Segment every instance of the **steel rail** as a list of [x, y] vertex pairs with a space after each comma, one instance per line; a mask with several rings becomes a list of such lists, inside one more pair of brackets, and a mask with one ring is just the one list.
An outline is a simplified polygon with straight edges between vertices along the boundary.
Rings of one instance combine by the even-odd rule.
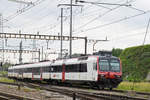
[[[41, 89], [49, 91], [56, 92], [72, 97], [80, 98], [88, 100], [100, 100], [98, 99], [105, 100], [125, 100], [123, 99], [132, 100], [147, 100], [147, 98], [135, 97], [124, 95], [123, 94], [119, 95], [112, 92], [121, 93], [126, 93], [129, 91], [117, 90], [109, 91], [105, 90], [101, 90], [97, 93], [98, 92], [86, 92], [84, 88], [84, 91], [82, 91], [77, 89], [76, 91], [75, 88], [66, 87], [62, 87], [58, 86], [57, 87], [52, 85], [39, 84], [22, 82], [20, 83], [6, 83], [7, 84], [9, 85], [26, 86], [32, 88], [37, 88], [37, 87]], [[138, 94], [146, 95], [150, 95], [150, 93], [136, 92]], [[2, 82], [2, 84], [6, 84], [5, 83], [5, 82]], [[108, 92], [109, 93], [104, 93], [104, 92]], [[68, 88], [70, 89], [67, 89]], [[113, 93], [110, 93], [111, 92]]]
[[17, 94], [8, 93], [0, 91], [0, 99], [3, 100], [13, 100], [11, 99], [20, 100], [35, 100], [35, 99], [27, 97], [16, 95]]
[[[88, 100], [100, 100], [98, 99], [105, 100], [125, 100], [123, 99], [132, 100], [147, 100], [147, 98], [135, 97], [123, 95], [114, 94], [99, 92], [99, 93], [85, 92], [87, 91], [74, 90], [73, 92], [72, 88], [70, 91], [70, 89], [55, 87], [47, 85], [48, 86], [41, 84], [40, 83], [39, 87], [44, 90], [56, 92], [67, 95], [72, 97], [75, 96], [76, 98], [80, 98]], [[36, 87], [39, 85], [35, 84], [35, 88]], [[34, 84], [31, 85], [34, 87]]]

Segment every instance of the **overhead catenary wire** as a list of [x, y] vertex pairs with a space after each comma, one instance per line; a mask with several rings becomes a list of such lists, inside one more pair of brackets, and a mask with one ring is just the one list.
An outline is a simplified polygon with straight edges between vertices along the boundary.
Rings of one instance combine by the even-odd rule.
[[136, 17], [149, 13], [150, 13], [150, 10], [146, 11], [142, 13], [133, 15], [128, 17], [122, 18], [118, 20], [116, 20], [106, 24], [100, 25], [87, 29], [80, 31], [82, 32], [75, 33], [77, 34], [85, 32], [99, 28], [100, 28], [110, 25], [123, 21]]
[[[46, 29], [50, 27], [48, 25], [44, 25], [47, 27]], [[44, 27], [45, 26], [41, 27], [44, 28]], [[142, 12], [142, 11], [141, 10], [141, 12]]]
[[[48, 33], [50, 33], [46, 31], [48, 31], [54, 29], [59, 26], [60, 22], [58, 22], [58, 20], [57, 21], [57, 22], [45, 25], [39, 26], [28, 28], [26, 29], [29, 31], [35, 30], [40, 31], [42, 30], [45, 31]], [[50, 13], [49, 13], [45, 15], [40, 18], [40, 22], [47, 17], [48, 17], [48, 15], [52, 14]], [[69, 18], [69, 14], [68, 16], [65, 16], [64, 22]], [[22, 25], [28, 24], [29, 26], [29, 23], [33, 23], [32, 24], [34, 23], [31, 22], [27, 23], [26, 23]], [[59, 19], [58, 18], [60, 17], [56, 18]], [[38, 22], [39, 24], [39, 21]]]
[[132, 6], [128, 6], [128, 8], [129, 8], [142, 12], [146, 12], [143, 10], [139, 9]]
[[146, 32], [137, 32], [137, 33], [125, 35], [114, 38], [113, 38], [109, 40], [113, 40], [117, 41], [121, 39], [122, 40], [123, 39], [127, 39], [127, 37], [134, 37], [138, 35], [142, 35]]
[[21, 14], [32, 8], [37, 5], [47, 0], [35, 0], [37, 1], [33, 2], [33, 5], [28, 5], [24, 7], [15, 13], [9, 16], [4, 19], [4, 23], [5, 23], [11, 20]]
[[[39, 12], [33, 12], [36, 13], [36, 18], [38, 15], [38, 19], [40, 19], [40, 21], [44, 19], [46, 17], [50, 15], [52, 13], [45, 14], [43, 15], [42, 12], [45, 12], [49, 10], [48, 8], [50, 7], [46, 7], [49, 5], [44, 6], [42, 9], [37, 10], [35, 10]], [[30, 24], [34, 24], [32, 23], [35, 21], [29, 20], [27, 21], [22, 24], [16, 25], [16, 27], [19, 26], [19, 27], [27, 25], [29, 26], [33, 26]], [[24, 16], [26, 17], [30, 17], [29, 14], [28, 16]], [[47, 3], [49, 3], [48, 1]], [[40, 14], [40, 18], [39, 16]], [[41, 16], [42, 14], [43, 16]], [[39, 11], [40, 10], [40, 13]], [[33, 18], [33, 15], [32, 16]], [[38, 22], [39, 22], [39, 21], [38, 20]]]
[[150, 17], [146, 28], [146, 32], [144, 37], [143, 44], [144, 45], [146, 38], [148, 32], [150, 21]]
[[[108, 13], [113, 11], [121, 7], [120, 5], [115, 7], [111, 9], [110, 9], [104, 13], [100, 16], [99, 15], [86, 23], [83, 25], [82, 25], [75, 29], [75, 31], [80, 29], [86, 26], [96, 20], [108, 14]], [[131, 3], [133, 0], [131, 0], [126, 3], [125, 4]]]
[[132, 5], [122, 4], [110, 3], [106, 3], [94, 2], [90, 2], [81, 0], [77, 0], [77, 2], [84, 3], [96, 4], [107, 5], [111, 5], [116, 6], [114, 5], [125, 6], [130, 6]]

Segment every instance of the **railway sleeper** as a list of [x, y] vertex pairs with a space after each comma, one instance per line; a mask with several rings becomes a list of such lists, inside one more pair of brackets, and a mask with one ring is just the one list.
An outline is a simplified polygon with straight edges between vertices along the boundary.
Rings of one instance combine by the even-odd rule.
[[0, 100], [10, 100], [10, 98], [4, 96], [0, 96]]

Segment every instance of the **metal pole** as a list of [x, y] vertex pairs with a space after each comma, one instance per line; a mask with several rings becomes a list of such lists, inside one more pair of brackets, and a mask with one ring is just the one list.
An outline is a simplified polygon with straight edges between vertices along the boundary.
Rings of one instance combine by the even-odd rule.
[[94, 52], [95, 50], [96, 52], [95, 47], [95, 46], [97, 42], [98, 41], [94, 42], [93, 47], [93, 54]]
[[[20, 47], [19, 54], [20, 54], [19, 57], [19, 63], [22, 64], [22, 39], [20, 43]], [[19, 34], [21, 34], [21, 30], [19, 30]]]
[[62, 41], [63, 29], [63, 8], [61, 8], [61, 50], [60, 49], [61, 57], [62, 59], [62, 52], [63, 46], [62, 45], [63, 45]]
[[43, 45], [42, 47], [42, 61], [43, 59]]
[[[2, 30], [0, 30], [3, 34], [3, 16], [0, 12], [0, 29]], [[2, 61], [4, 64], [4, 37], [2, 37], [2, 50], [3, 48], [2, 57]]]
[[22, 40], [20, 43], [20, 49], [19, 52], [20, 50], [19, 54], [20, 52], [19, 59], [19, 64], [22, 64]]
[[72, 51], [72, 0], [70, 0], [70, 57], [71, 59]]
[[85, 56], [87, 53], [87, 37], [85, 37]]
[[38, 54], [39, 52], [39, 63], [40, 61], [40, 48]]
[[148, 24], [146, 30], [146, 32], [144, 38], [143, 45], [144, 45], [146, 38], [147, 35], [150, 22], [150, 20], [149, 18]]

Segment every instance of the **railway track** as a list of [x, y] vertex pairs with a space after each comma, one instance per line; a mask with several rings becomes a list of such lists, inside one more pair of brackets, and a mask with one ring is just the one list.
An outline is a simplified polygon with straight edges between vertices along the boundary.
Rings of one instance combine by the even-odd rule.
[[[73, 97], [73, 100], [77, 100], [75, 99], [78, 98], [82, 100], [148, 100], [148, 99], [150, 95], [150, 93], [146, 93], [136, 92], [138, 93], [133, 96], [127, 95], [126, 96], [127, 91], [115, 90], [111, 91], [105, 90], [100, 91], [96, 90], [82, 89], [69, 87], [57, 86], [43, 84], [27, 83], [21, 82], [21, 84], [14, 84], [8, 83], [8, 85], [18, 85], [18, 88], [22, 85], [32, 88], [37, 88], [37, 87], [41, 89], [49, 91], [56, 92], [72, 97]], [[137, 96], [139, 95], [144, 95], [141, 97]], [[3, 84], [5, 84], [4, 82]], [[29, 100], [28, 98], [27, 100]]]
[[9, 93], [4, 92], [0, 91], [0, 100], [35, 100], [35, 99], [21, 96], [15, 94]]
[[88, 100], [100, 100], [98, 99], [103, 100], [148, 100], [145, 98], [137, 97], [125, 95], [126, 94], [115, 92], [117, 93], [106, 91], [108, 92], [100, 91], [99, 91], [84, 89], [85, 90], [81, 89], [76, 89], [63, 87], [59, 87], [51, 86], [52, 87], [47, 86], [43, 86], [44, 88], [45, 89], [53, 91], [58, 90], [55, 92], [64, 93], [70, 95], [77, 96], [75, 97], [80, 98]]

